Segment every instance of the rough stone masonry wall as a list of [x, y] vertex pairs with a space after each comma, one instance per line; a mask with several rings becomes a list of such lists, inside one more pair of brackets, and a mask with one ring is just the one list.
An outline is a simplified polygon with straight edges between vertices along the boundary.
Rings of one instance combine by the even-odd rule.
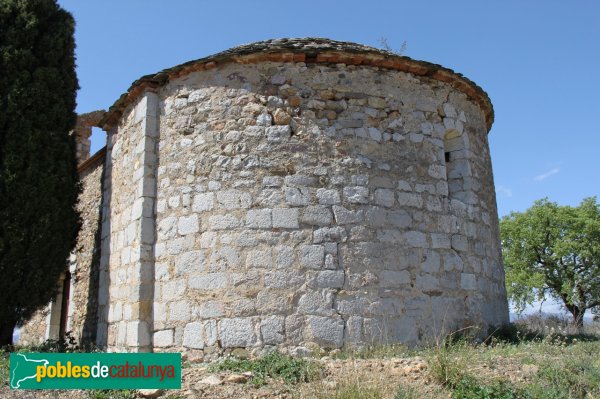
[[157, 100], [153, 93], [144, 93], [124, 114], [119, 125], [109, 133], [104, 189], [104, 217], [102, 227], [102, 254], [100, 268], [98, 343], [114, 350], [147, 351], [151, 349], [153, 283], [154, 275], [154, 201], [156, 186], [154, 175], [156, 168], [156, 144], [157, 126], [156, 122]]
[[[101, 187], [104, 158], [102, 149], [90, 163], [81, 168], [80, 173], [81, 191], [78, 198], [77, 209], [80, 214], [82, 225], [77, 238], [76, 245], [69, 260], [69, 270], [71, 274], [71, 288], [68, 313], [67, 331], [71, 331], [79, 343], [95, 343], [98, 279], [97, 274], [100, 254], [98, 230], [102, 195]], [[61, 305], [51, 303], [36, 313], [21, 329], [19, 343], [24, 345], [41, 343], [48, 338], [58, 338], [56, 337], [47, 337], [49, 317], [52, 307]]]
[[70, 266], [72, 285], [73, 289], [70, 294], [69, 313], [69, 324], [67, 328], [80, 343], [95, 343], [97, 319], [98, 277], [98, 270], [100, 258], [100, 237], [99, 233], [101, 204], [102, 200], [102, 180], [104, 165], [104, 156], [102, 155], [91, 165], [84, 170], [80, 172], [81, 188], [77, 207], [81, 217], [82, 225], [78, 236], [77, 243], [70, 260]]
[[[266, 62], [252, 65], [227, 64], [209, 71], [192, 73], [169, 83], [158, 91], [160, 106], [160, 135], [156, 212], [155, 277], [153, 315], [153, 350], [186, 350], [205, 355], [239, 347], [249, 348], [276, 345], [299, 348], [315, 345], [329, 348], [391, 342], [419, 343], [442, 331], [470, 325], [498, 324], [507, 321], [492, 175], [483, 112], [462, 93], [439, 81], [375, 67]], [[138, 132], [131, 112], [122, 117], [120, 155], [113, 154], [113, 163], [121, 162], [123, 173], [112, 182], [124, 182], [118, 190], [128, 191], [131, 155]], [[461, 138], [454, 158], [464, 158], [451, 168], [453, 188], [449, 194], [444, 137]], [[115, 205], [114, 223], [125, 236], [126, 204], [132, 203], [131, 194]]]
[[47, 323], [50, 312], [51, 305], [48, 305], [34, 313], [34, 315], [20, 328], [18, 345], [33, 345], [41, 343], [46, 340]]

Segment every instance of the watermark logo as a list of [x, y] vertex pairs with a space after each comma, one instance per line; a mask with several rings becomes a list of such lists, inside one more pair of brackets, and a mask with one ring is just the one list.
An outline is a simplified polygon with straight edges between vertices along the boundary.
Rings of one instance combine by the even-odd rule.
[[10, 358], [10, 389], [153, 389], [157, 388], [168, 389], [181, 389], [181, 354], [177, 353], [11, 353]]

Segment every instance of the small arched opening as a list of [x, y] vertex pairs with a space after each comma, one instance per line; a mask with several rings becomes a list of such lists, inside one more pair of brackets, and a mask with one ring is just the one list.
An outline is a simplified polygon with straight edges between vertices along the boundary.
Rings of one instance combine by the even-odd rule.
[[468, 160], [467, 143], [467, 139], [465, 134], [455, 129], [449, 129], [444, 136], [444, 154], [446, 169], [446, 175], [448, 186], [448, 195], [450, 199], [457, 199], [463, 202], [468, 202], [469, 193], [465, 184], [466, 179], [471, 176], [471, 169]]

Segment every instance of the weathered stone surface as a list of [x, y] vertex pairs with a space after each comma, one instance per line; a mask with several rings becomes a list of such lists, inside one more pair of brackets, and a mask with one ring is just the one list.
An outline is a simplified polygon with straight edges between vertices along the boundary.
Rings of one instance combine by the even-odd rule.
[[222, 273], [209, 273], [209, 274], [197, 276], [190, 278], [189, 283], [190, 288], [199, 290], [204, 291], [221, 289], [225, 287], [227, 283], [227, 278], [226, 274]]
[[286, 139], [290, 137], [291, 133], [291, 129], [289, 125], [283, 126], [271, 126], [266, 129], [267, 141], [274, 143], [279, 143]]
[[212, 211], [214, 204], [214, 193], [202, 193], [194, 196], [193, 204], [192, 205], [192, 211], [197, 212]]
[[310, 334], [319, 345], [329, 348], [338, 348], [342, 346], [344, 329], [344, 322], [340, 319], [315, 316], [309, 316], [307, 319]]
[[369, 192], [368, 188], [364, 187], [357, 186], [355, 187], [345, 187], [343, 191], [344, 192], [344, 196], [347, 201], [351, 203], [358, 204], [365, 204], [369, 203]]
[[[278, 40], [246, 46], [136, 81], [134, 90], [117, 103], [102, 124], [110, 131], [104, 164], [104, 186], [100, 186], [102, 167], [93, 169], [95, 183], [83, 189], [85, 223], [71, 265], [75, 310], [69, 322], [80, 332], [90, 323], [95, 331], [84, 336], [112, 350], [181, 350], [213, 357], [238, 349], [270, 345], [302, 348], [401, 342], [411, 345], [436, 333], [441, 307], [449, 308], [446, 323], [501, 324], [507, 316], [500, 257], [496, 212], [487, 138], [492, 109], [485, 95], [469, 81], [443, 68], [352, 44], [312, 39], [308, 40]], [[61, 312], [53, 305], [34, 317], [40, 328], [26, 325], [23, 333], [57, 329], [44, 323]]]
[[376, 204], [381, 206], [388, 207], [392, 207], [395, 203], [395, 195], [393, 190], [387, 189], [376, 189], [374, 195], [374, 200]]
[[230, 209], [249, 208], [251, 203], [251, 196], [249, 192], [242, 191], [235, 189], [226, 190], [217, 192], [216, 197], [218, 203], [225, 209], [232, 210]]
[[332, 208], [334, 213], [335, 219], [338, 224], [362, 223], [364, 216], [364, 210], [359, 210], [355, 211], [347, 209], [341, 206], [333, 206]]
[[321, 245], [310, 245], [306, 246], [303, 246], [300, 248], [299, 257], [300, 264], [305, 267], [311, 269], [318, 269], [322, 268], [324, 259], [324, 247]]
[[327, 205], [332, 205], [341, 203], [340, 195], [338, 190], [320, 188], [317, 190], [316, 195], [318, 199], [320, 204]]
[[331, 224], [332, 220], [332, 215], [331, 211], [328, 207], [322, 206], [307, 206], [302, 213], [301, 222], [311, 225], [324, 226]]
[[178, 221], [178, 234], [185, 235], [195, 233], [199, 231], [199, 225], [198, 218], [196, 215], [192, 215], [188, 217], [180, 217]]
[[299, 227], [299, 212], [297, 208], [274, 208], [272, 211], [272, 222], [274, 228], [288, 228], [293, 229]]
[[203, 323], [197, 322], [187, 324], [184, 330], [183, 345], [186, 347], [196, 349], [200, 349], [204, 348]]
[[256, 337], [253, 324], [250, 318], [236, 318], [232, 319], [222, 319], [218, 324], [218, 330], [221, 343], [224, 348], [244, 347], [253, 346], [256, 342]]
[[271, 209], [258, 209], [256, 210], [249, 210], [246, 215], [246, 226], [250, 228], [259, 229], [264, 229], [271, 228], [273, 224], [271, 216]]
[[158, 331], [154, 333], [153, 344], [157, 347], [167, 347], [172, 345], [173, 343], [173, 330], [168, 330]]
[[284, 342], [285, 337], [284, 330], [284, 317], [278, 316], [272, 316], [262, 320], [260, 327], [263, 342], [267, 345], [276, 345]]

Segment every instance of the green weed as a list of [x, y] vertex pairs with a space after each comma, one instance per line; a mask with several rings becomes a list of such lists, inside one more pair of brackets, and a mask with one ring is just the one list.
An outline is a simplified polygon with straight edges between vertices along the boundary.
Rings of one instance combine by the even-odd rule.
[[484, 384], [480, 382], [475, 378], [466, 374], [452, 389], [452, 398], [455, 399], [534, 399], [527, 391], [515, 387], [505, 380], [497, 380], [488, 384]]
[[209, 371], [218, 371], [227, 370], [237, 372], [252, 372], [253, 376], [251, 382], [255, 385], [264, 385], [268, 377], [282, 379], [285, 383], [292, 384], [303, 382], [307, 382], [317, 377], [319, 373], [319, 366], [312, 362], [302, 359], [297, 359], [279, 352], [273, 351], [257, 359], [241, 359], [230, 357], [222, 360], [210, 366]]

